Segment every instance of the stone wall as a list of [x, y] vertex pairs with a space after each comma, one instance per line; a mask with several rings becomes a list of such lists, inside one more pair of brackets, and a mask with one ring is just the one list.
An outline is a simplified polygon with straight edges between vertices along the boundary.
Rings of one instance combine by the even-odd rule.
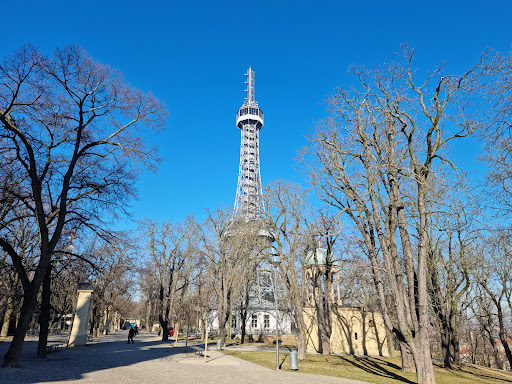
[[[360, 308], [350, 307], [335, 307], [332, 312], [331, 353], [336, 354], [366, 355], [371, 356], [389, 356], [385, 329], [382, 316], [380, 312], [375, 312], [365, 311]], [[304, 317], [309, 336], [307, 342], [307, 351], [312, 351], [321, 352], [321, 342], [317, 324], [315, 308], [305, 308]]]

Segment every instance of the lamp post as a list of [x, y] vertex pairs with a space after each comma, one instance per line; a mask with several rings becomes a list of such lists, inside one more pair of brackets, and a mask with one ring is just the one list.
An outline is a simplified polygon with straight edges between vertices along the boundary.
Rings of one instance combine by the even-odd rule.
[[280, 263], [280, 261], [278, 257], [278, 255], [270, 255], [274, 257], [270, 261], [270, 262], [274, 267], [274, 289], [275, 313], [275, 317], [276, 325], [275, 329], [276, 337], [276, 370], [279, 370], [279, 342], [278, 338], [279, 334], [278, 327], [278, 312], [277, 289], [277, 269]]

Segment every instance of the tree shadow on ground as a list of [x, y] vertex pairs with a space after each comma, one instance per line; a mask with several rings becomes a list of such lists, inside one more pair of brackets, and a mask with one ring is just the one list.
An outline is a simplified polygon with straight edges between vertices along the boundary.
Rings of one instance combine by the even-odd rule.
[[512, 378], [508, 379], [504, 377], [500, 377], [497, 375], [510, 373], [506, 371], [501, 371], [496, 369], [496, 376], [491, 376], [487, 370], [490, 370], [491, 368], [480, 367], [475, 365], [471, 365], [471, 371], [465, 369], [465, 366], [455, 366], [450, 372], [455, 376], [462, 378], [467, 378], [467, 374], [468, 375], [476, 376], [475, 380], [478, 380], [478, 382], [485, 382], [489, 380], [496, 380], [501, 381], [505, 383], [512, 383]]
[[[24, 383], [31, 384], [52, 381], [66, 381], [83, 379], [84, 374], [96, 371], [126, 366], [146, 361], [165, 358], [184, 353], [196, 353], [200, 346], [204, 351], [204, 343], [197, 345], [196, 350], [190, 346], [179, 345], [175, 347], [174, 340], [165, 342], [155, 339], [154, 335], [139, 336], [135, 338], [135, 344], [127, 344], [127, 334], [119, 333], [101, 337], [94, 342], [83, 347], [65, 348], [61, 351], [52, 353], [43, 359], [35, 357], [37, 348], [37, 340], [31, 340], [25, 341], [21, 357], [19, 363], [21, 368], [0, 368], [1, 382]], [[9, 346], [9, 342], [0, 342], [0, 357], [6, 352]], [[208, 350], [214, 347], [214, 343], [208, 343]]]
[[402, 369], [398, 366], [390, 362], [383, 360], [376, 361], [372, 359], [368, 358], [362, 358], [354, 356], [350, 358], [347, 358], [343, 356], [337, 356], [342, 360], [353, 365], [358, 368], [372, 374], [379, 376], [388, 378], [409, 384], [415, 384], [415, 382], [408, 379], [399, 375], [394, 372], [387, 369], [387, 368]]

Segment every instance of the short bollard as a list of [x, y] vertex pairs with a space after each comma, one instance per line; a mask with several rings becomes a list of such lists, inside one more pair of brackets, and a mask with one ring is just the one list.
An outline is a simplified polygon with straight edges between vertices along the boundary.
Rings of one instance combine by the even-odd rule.
[[290, 350], [289, 355], [290, 369], [293, 370], [298, 370], [298, 350]]
[[222, 340], [220, 339], [218, 340], [217, 341], [217, 350], [222, 350]]

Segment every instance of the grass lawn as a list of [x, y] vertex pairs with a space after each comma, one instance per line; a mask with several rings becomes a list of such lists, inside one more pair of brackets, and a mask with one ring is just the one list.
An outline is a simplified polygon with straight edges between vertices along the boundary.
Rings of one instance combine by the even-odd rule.
[[[385, 359], [349, 356], [326, 356], [309, 354], [306, 360], [299, 362], [299, 372], [326, 375], [364, 381], [377, 384], [406, 383], [411, 384], [416, 383], [416, 374], [402, 373], [400, 359]], [[435, 364], [435, 373], [437, 384], [478, 384], [482, 383], [491, 384], [501, 384], [512, 383], [512, 373], [476, 366], [457, 366], [452, 370], [444, 370], [439, 364]], [[275, 354], [268, 352], [236, 351], [225, 350], [224, 353], [273, 369], [275, 368]], [[281, 369], [289, 371], [288, 353], [280, 353]]]

